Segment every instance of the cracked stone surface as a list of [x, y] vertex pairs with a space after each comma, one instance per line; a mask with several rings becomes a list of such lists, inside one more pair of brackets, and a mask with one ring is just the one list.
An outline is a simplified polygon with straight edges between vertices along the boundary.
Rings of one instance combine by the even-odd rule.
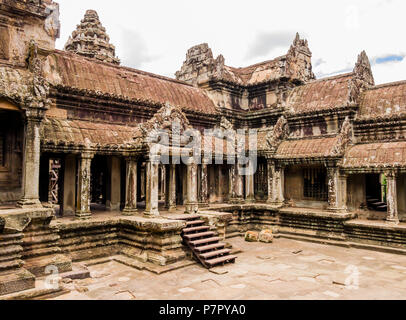
[[[110, 262], [89, 267], [93, 278], [75, 281], [65, 285], [74, 289], [69, 293], [54, 299], [106, 299], [111, 300], [144, 299], [171, 299], [175, 300], [190, 299], [254, 299], [267, 300], [290, 299], [318, 299], [322, 300], [349, 299], [406, 299], [406, 256], [356, 249], [317, 244], [285, 239], [276, 239], [273, 244], [249, 243], [240, 238], [232, 238], [230, 243], [244, 251], [238, 255], [237, 263], [215, 268], [210, 272], [197, 264], [157, 276], [147, 271], [139, 271], [115, 262]], [[296, 254], [292, 253], [302, 250]], [[79, 292], [74, 288], [79, 288]]]

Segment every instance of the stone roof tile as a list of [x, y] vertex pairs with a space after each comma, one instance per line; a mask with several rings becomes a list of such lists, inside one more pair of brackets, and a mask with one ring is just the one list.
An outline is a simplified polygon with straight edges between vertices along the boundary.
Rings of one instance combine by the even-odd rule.
[[350, 94], [350, 82], [353, 77], [353, 73], [346, 74], [324, 79], [316, 80], [304, 85], [297, 87], [290, 91], [286, 104], [294, 113], [303, 113], [340, 108], [348, 105], [349, 103], [348, 99]]
[[184, 109], [204, 113], [213, 114], [217, 112], [213, 103], [210, 99], [202, 90], [176, 80], [129, 68], [123, 67], [86, 58], [70, 53], [56, 50], [48, 56], [46, 64], [46, 77], [54, 86], [59, 85], [70, 88], [75, 88], [119, 96], [133, 100], [143, 100], [161, 104], [169, 103]]
[[287, 140], [282, 142], [278, 148], [275, 157], [280, 159], [293, 158], [313, 158], [335, 156], [335, 146], [337, 145], [338, 137], [325, 137], [321, 138], [315, 138], [295, 140]]
[[376, 167], [406, 166], [406, 142], [384, 142], [380, 143], [375, 143], [355, 145], [348, 150], [345, 155], [342, 166], [346, 168]]
[[88, 121], [74, 120], [68, 120], [49, 118], [45, 118], [42, 125], [41, 132], [41, 140], [43, 144], [54, 145], [65, 145], [84, 146], [89, 143], [101, 146], [108, 146], [125, 144], [133, 141], [133, 137], [137, 127], [133, 127], [120, 125], [115, 125], [103, 123], [97, 123]]
[[402, 115], [406, 114], [406, 81], [398, 82], [377, 86], [365, 91], [362, 95], [360, 106], [360, 116], [365, 119], [372, 118], [385, 118]]

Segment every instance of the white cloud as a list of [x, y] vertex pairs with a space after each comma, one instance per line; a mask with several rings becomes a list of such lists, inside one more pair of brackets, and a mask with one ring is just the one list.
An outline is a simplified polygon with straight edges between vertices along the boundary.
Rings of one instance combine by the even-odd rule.
[[[61, 15], [62, 31], [61, 38], [57, 43], [58, 48], [62, 48], [68, 37], [83, 17], [86, 9], [94, 9], [98, 11], [101, 20], [117, 49], [117, 53], [123, 62], [144, 70], [165, 75], [173, 75], [180, 67], [185, 58], [186, 50], [196, 44], [207, 42], [213, 51], [214, 55], [223, 54], [228, 65], [239, 67], [270, 59], [287, 52], [293, 37], [288, 37], [297, 31], [308, 39], [313, 58], [315, 74], [328, 74], [341, 70], [353, 69], [359, 52], [366, 50], [370, 58], [381, 57], [389, 53], [400, 54], [406, 50], [403, 32], [406, 28], [406, 20], [403, 15], [406, 10], [406, 2], [401, 0], [354, 0], [332, 1], [311, 0], [307, 1], [293, 0], [274, 2], [263, 0], [252, 0], [248, 2], [243, 0], [227, 1], [207, 0], [203, 2], [195, 0], [178, 0], [170, 1], [160, 0], [142, 1], [122, 0], [113, 2], [106, 0], [88, 0], [76, 1], [72, 7], [72, 0], [58, 0], [61, 5]], [[374, 75], [377, 83], [406, 79], [405, 58], [402, 62], [373, 65]]]

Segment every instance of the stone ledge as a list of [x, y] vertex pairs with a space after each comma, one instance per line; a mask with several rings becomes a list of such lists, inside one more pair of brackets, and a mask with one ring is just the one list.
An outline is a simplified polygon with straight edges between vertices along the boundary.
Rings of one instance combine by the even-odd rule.
[[52, 209], [44, 208], [29, 208], [25, 209], [11, 209], [1, 210], [0, 213], [1, 218], [4, 219], [5, 223], [3, 232], [7, 233], [10, 232], [20, 232], [24, 230], [33, 220], [38, 220], [38, 219], [51, 221], [54, 217], [54, 213]]
[[300, 216], [312, 217], [325, 218], [337, 220], [348, 220], [353, 219], [356, 217], [356, 213], [348, 213], [334, 212], [323, 210], [318, 211], [305, 208], [282, 208], [284, 209], [279, 209], [279, 214], [284, 215], [288, 215], [286, 214]]
[[367, 220], [355, 219], [357, 220], [352, 220], [344, 222], [345, 227], [346, 226], [351, 226], [368, 228], [373, 229], [382, 229], [386, 230], [402, 232], [406, 233], [406, 223], [395, 224], [386, 222], [384, 221], [379, 221]]
[[99, 227], [108, 226], [113, 226], [126, 225], [135, 227], [141, 231], [163, 232], [174, 231], [180, 230], [186, 226], [185, 222], [180, 220], [171, 220], [163, 218], [147, 218], [140, 216], [117, 216], [113, 217], [107, 217], [95, 219], [83, 220], [74, 220], [65, 222], [57, 221], [51, 224], [61, 230], [76, 229], [80, 229], [90, 227], [101, 226]]

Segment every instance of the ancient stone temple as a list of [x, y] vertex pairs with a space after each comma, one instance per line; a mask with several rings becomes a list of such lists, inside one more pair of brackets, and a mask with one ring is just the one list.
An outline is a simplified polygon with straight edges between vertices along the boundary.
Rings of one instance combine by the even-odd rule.
[[[55, 50], [55, 41], [59, 34], [59, 6], [51, 0], [0, 0], [0, 296], [35, 288], [35, 281], [49, 272], [49, 266], [56, 267], [59, 273], [75, 272], [75, 262], [108, 257], [128, 265], [158, 273], [194, 263], [187, 243], [202, 264], [209, 267], [218, 262], [235, 260], [221, 242], [230, 237], [242, 236], [247, 230], [271, 229], [282, 237], [365, 248], [406, 252], [406, 81], [376, 86], [367, 55], [363, 51], [354, 62], [354, 71], [328, 78], [316, 79], [312, 71], [311, 53], [308, 42], [297, 35], [286, 55], [243, 68], [228, 67], [223, 56], [214, 57], [207, 43], [188, 49], [185, 61], [173, 79], [121, 66], [108, 36], [95, 11], [89, 10], [62, 50]], [[196, 240], [196, 230], [204, 230], [208, 240]]]

